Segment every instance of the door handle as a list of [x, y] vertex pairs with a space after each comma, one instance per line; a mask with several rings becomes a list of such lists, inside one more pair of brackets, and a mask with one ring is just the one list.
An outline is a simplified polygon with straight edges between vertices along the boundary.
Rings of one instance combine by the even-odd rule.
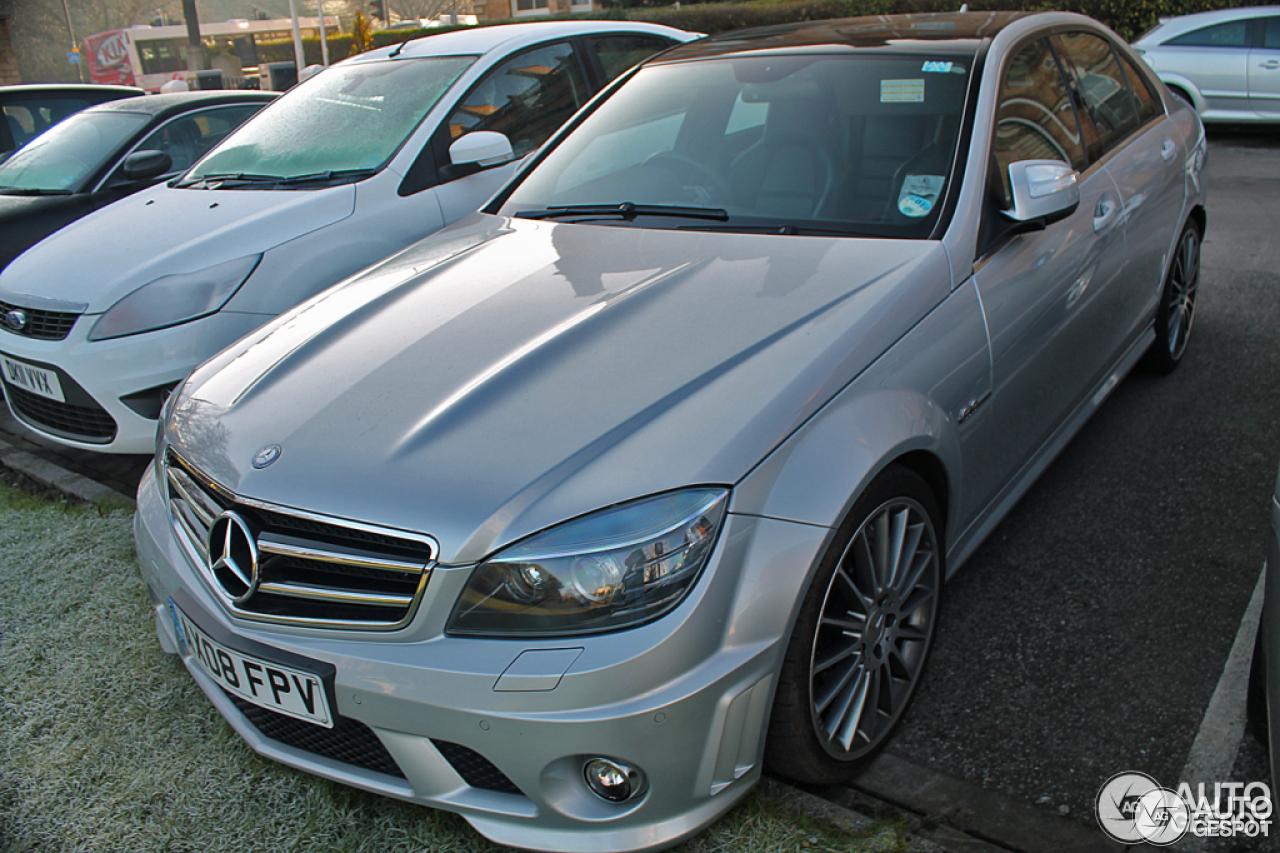
[[1107, 229], [1115, 221], [1118, 206], [1109, 195], [1104, 195], [1098, 202], [1095, 208], [1093, 219], [1093, 229], [1095, 233], [1100, 233]]
[[1171, 162], [1175, 157], [1177, 152], [1175, 143], [1169, 139], [1165, 139], [1162, 144], [1160, 151], [1162, 159], [1166, 162]]
[[1261, 66], [1262, 68], [1270, 70], [1280, 69], [1280, 60], [1273, 59], [1265, 61]]

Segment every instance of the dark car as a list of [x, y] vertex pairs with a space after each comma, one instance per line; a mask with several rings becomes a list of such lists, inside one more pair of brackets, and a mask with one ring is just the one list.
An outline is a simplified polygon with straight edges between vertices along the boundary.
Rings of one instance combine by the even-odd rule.
[[4, 121], [0, 123], [0, 162], [29, 141], [64, 119], [84, 108], [105, 102], [144, 95], [143, 89], [134, 87], [88, 84], [32, 84], [0, 87], [0, 111], [4, 116]]
[[0, 270], [30, 245], [86, 214], [188, 168], [239, 125], [274, 97], [274, 93], [217, 91], [157, 95], [110, 102], [81, 111], [0, 165]]

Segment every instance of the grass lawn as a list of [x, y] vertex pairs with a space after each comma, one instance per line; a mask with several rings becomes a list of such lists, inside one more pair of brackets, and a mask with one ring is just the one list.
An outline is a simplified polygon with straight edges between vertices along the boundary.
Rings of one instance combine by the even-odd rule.
[[[69, 505], [0, 482], [0, 787], [0, 852], [55, 851], [210, 853], [368, 851], [490, 851], [503, 849], [487, 842], [457, 816], [358, 791], [269, 762], [253, 753], [217, 714], [177, 659], [160, 651], [144, 589], [136, 567], [128, 512]], [[866, 836], [853, 837], [801, 816], [762, 796], [753, 795], [716, 824], [679, 848], [680, 853], [719, 851], [837, 851], [841, 853], [906, 850], [897, 826], [880, 823]]]

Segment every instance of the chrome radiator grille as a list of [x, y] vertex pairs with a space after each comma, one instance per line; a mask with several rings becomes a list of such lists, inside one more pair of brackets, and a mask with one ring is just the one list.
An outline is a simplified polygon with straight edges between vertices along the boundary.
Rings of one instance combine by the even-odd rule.
[[[165, 456], [165, 471], [170, 510], [177, 535], [224, 606], [237, 615], [260, 620], [312, 626], [370, 630], [390, 630], [405, 626], [416, 610], [428, 580], [435, 555], [434, 543], [429, 537], [308, 514], [239, 497], [206, 478], [170, 449]], [[228, 569], [209, 557], [211, 546], [221, 553], [221, 537], [231, 517], [248, 538], [235, 562], [252, 564]], [[222, 517], [218, 540], [211, 543], [210, 531]], [[228, 539], [227, 554], [233, 550]]]

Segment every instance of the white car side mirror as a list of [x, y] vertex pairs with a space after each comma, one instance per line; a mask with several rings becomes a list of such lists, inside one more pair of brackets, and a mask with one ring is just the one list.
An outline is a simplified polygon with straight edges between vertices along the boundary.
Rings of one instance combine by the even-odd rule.
[[473, 164], [482, 168], [501, 164], [514, 159], [514, 152], [510, 141], [506, 135], [492, 131], [474, 131], [459, 138], [450, 145], [449, 152], [451, 165], [457, 166]]

